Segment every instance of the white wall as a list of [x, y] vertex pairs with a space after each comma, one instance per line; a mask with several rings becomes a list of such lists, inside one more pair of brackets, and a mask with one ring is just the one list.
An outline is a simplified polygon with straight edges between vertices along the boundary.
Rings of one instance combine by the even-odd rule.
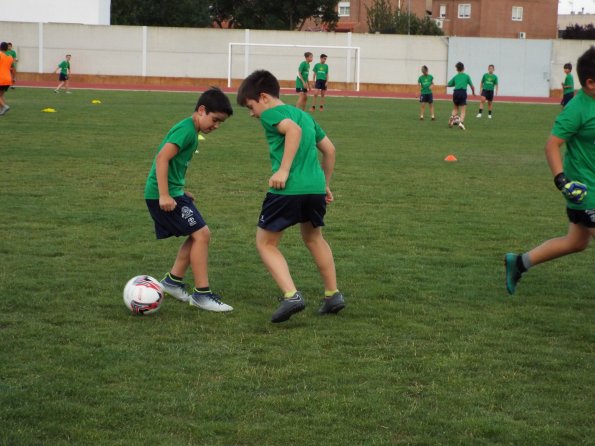
[[110, 25], [110, 16], [111, 0], [0, 0], [0, 21], [58, 23], [73, 23], [93, 25]]

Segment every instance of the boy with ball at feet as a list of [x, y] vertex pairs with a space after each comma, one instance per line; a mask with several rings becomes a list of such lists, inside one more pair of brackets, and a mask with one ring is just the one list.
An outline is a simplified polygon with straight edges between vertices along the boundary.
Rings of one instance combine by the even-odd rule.
[[[211, 232], [196, 206], [193, 194], [185, 190], [185, 179], [187, 167], [198, 147], [198, 132], [207, 134], [217, 130], [220, 124], [233, 114], [230, 102], [226, 95], [218, 88], [211, 88], [203, 93], [199, 98], [193, 114], [174, 125], [166, 135], [158, 149], [147, 179], [144, 195], [149, 212], [154, 221], [156, 237], [162, 239], [173, 236], [186, 238], [179, 249], [176, 259], [170, 271], [161, 282], [164, 291], [172, 297], [204, 310], [219, 312], [232, 311], [232, 307], [222, 302], [220, 297], [211, 291], [208, 275], [208, 250]], [[192, 270], [195, 287], [191, 295], [187, 293], [183, 278], [189, 266]]]
[[[535, 265], [567, 255], [585, 250], [595, 235], [595, 46], [593, 46], [577, 60], [577, 72], [582, 88], [557, 117], [545, 148], [546, 158], [553, 176], [555, 186], [560, 190], [566, 201], [566, 212], [570, 222], [567, 235], [549, 240], [521, 255], [511, 253], [505, 254], [506, 287], [509, 294], [514, 294], [522, 274]], [[566, 142], [566, 152], [563, 162], [560, 153], [560, 149]]]
[[[345, 306], [345, 301], [338, 289], [333, 254], [321, 231], [327, 204], [334, 200], [329, 186], [335, 163], [335, 146], [308, 113], [283, 103], [279, 98], [280, 88], [278, 80], [269, 71], [259, 70], [249, 75], [242, 83], [238, 91], [237, 104], [248, 108], [251, 116], [260, 119], [268, 143], [273, 175], [268, 180], [269, 189], [263, 203], [256, 235], [256, 246], [263, 262], [283, 293], [283, 297], [278, 299], [281, 303], [272, 316], [271, 321], [277, 323], [286, 321], [294, 314], [305, 309], [304, 298], [293, 282], [288, 265], [278, 246], [286, 229], [299, 223], [302, 238], [317, 266], [324, 283], [325, 292], [319, 314], [339, 313]], [[318, 157], [318, 152], [322, 153], [322, 161]]]

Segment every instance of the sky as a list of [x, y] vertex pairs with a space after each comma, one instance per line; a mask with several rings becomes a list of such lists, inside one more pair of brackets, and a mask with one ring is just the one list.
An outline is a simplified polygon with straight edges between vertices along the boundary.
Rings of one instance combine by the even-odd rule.
[[569, 14], [573, 11], [576, 13], [580, 12], [584, 8], [584, 14], [595, 14], [595, 0], [560, 0], [559, 3], [558, 14]]

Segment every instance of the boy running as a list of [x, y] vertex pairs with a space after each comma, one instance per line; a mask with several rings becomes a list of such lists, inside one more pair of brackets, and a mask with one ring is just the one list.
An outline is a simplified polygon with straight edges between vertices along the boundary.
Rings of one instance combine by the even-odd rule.
[[572, 69], [572, 64], [567, 62], [564, 66], [565, 79], [563, 83], [561, 83], [563, 91], [563, 97], [561, 103], [563, 107], [574, 97], [574, 79], [571, 73]]
[[458, 125], [461, 130], [465, 130], [464, 122], [465, 118], [467, 99], [467, 87], [471, 86], [472, 94], [475, 95], [475, 90], [473, 84], [469, 75], [464, 72], [464, 64], [461, 62], [457, 62], [456, 66], [457, 73], [447, 84], [448, 87], [454, 87], [453, 96], [453, 108], [449, 122], [449, 127], [455, 126], [455, 116], [461, 116]]
[[478, 113], [476, 117], [481, 119], [483, 110], [484, 103], [487, 101], [488, 103], [488, 118], [491, 119], [492, 118], [493, 98], [497, 94], [498, 90], [498, 77], [494, 73], [495, 67], [491, 63], [488, 68], [488, 72], [484, 74], [480, 83], [481, 100]]
[[[586, 249], [595, 234], [595, 46], [593, 46], [578, 59], [577, 72], [582, 88], [557, 117], [545, 148], [546, 157], [556, 186], [562, 193], [566, 200], [566, 212], [570, 222], [567, 235], [557, 238], [551, 239], [521, 255], [511, 253], [505, 254], [506, 287], [509, 294], [514, 294], [516, 287], [523, 273], [535, 265]], [[566, 151], [563, 163], [559, 150], [566, 142]]]
[[[324, 283], [325, 292], [319, 314], [337, 313], [345, 307], [344, 298], [338, 289], [333, 254], [321, 231], [327, 204], [333, 201], [330, 182], [335, 162], [335, 146], [310, 115], [294, 107], [284, 104], [279, 98], [280, 87], [277, 79], [268, 71], [260, 70], [254, 72], [243, 81], [238, 91], [237, 103], [248, 108], [251, 116], [260, 119], [268, 142], [273, 175], [268, 180], [269, 189], [262, 206], [256, 237], [256, 245], [262, 260], [283, 293], [283, 297], [278, 299], [281, 303], [272, 316], [271, 321], [277, 323], [285, 321], [305, 308], [305, 301], [293, 282], [287, 262], [278, 247], [285, 229], [299, 223], [302, 238], [317, 266]], [[322, 161], [318, 160], [318, 152], [322, 153]]]

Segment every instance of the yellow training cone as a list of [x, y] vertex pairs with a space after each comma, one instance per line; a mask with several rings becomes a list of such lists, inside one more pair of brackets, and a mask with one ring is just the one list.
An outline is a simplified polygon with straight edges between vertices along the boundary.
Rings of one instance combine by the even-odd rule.
[[95, 99], [91, 101], [91, 103], [96, 104], [101, 104], [101, 101], [97, 99]]
[[52, 113], [56, 112], [56, 110], [52, 108], [47, 108], [40, 110], [43, 112]]

